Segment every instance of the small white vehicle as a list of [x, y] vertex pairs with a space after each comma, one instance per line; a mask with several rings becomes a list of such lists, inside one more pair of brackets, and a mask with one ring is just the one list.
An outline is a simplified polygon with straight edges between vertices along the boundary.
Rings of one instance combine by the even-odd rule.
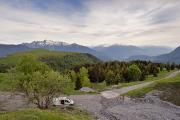
[[69, 99], [66, 97], [56, 97], [58, 98], [53, 98], [53, 105], [58, 106], [62, 105], [66, 105], [69, 106], [74, 105], [74, 101], [70, 99]]

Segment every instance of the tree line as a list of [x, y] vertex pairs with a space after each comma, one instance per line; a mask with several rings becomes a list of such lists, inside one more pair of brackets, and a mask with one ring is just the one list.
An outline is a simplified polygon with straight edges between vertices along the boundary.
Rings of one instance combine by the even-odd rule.
[[165, 70], [169, 71], [172, 70], [177, 69], [175, 68], [180, 69], [180, 65], [176, 65], [175, 63], [169, 64], [171, 63], [155, 63], [148, 61], [142, 61], [136, 60], [138, 61], [124, 62], [115, 61], [109, 62], [103, 62], [96, 64], [88, 64], [81, 66], [76, 66], [71, 72], [71, 76], [73, 75], [72, 79], [74, 79], [74, 81], [78, 81], [76, 87], [76, 89], [80, 89], [82, 85], [78, 85], [83, 83], [81, 83], [81, 79], [78, 74], [82, 72], [82, 70], [83, 68], [85, 72], [86, 71], [87, 74], [84, 74], [89, 80], [92, 83], [100, 83], [104, 81], [105, 81], [107, 86], [110, 85], [115, 85], [123, 82], [140, 81], [146, 80], [146, 79], [148, 75], [152, 75], [155, 77], [157, 77], [159, 72]]

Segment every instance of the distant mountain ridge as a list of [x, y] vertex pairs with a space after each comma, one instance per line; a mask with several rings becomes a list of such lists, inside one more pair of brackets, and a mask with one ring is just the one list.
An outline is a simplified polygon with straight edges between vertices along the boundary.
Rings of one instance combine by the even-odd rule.
[[173, 62], [179, 64], [180, 64], [180, 46], [178, 47], [174, 50], [171, 52], [170, 53], [157, 56], [155, 56], [153, 61], [160, 62], [165, 62], [163, 63], [167, 62], [171, 62], [172, 63]]
[[22, 52], [27, 51], [32, 49], [24, 45], [10, 45], [0, 44], [0, 57], [3, 57], [8, 55], [11, 54], [18, 52]]
[[174, 63], [180, 64], [180, 46], [176, 48], [176, 49], [169, 53], [156, 56], [142, 56], [140, 55], [132, 56], [127, 59], [128, 61], [135, 60], [146, 60], [147, 61], [148, 60], [156, 62], [165, 63], [170, 62], [171, 63], [175, 62]]
[[111, 59], [111, 58], [107, 56], [103, 53], [97, 51], [93, 49], [91, 49], [85, 46], [80, 45], [75, 43], [71, 44], [69, 44], [65, 42], [58, 42], [50, 40], [45, 40], [43, 41], [34, 41], [30, 43], [25, 43], [21, 44], [24, 45], [30, 48], [41, 48], [49, 50], [61, 51], [68, 52], [72, 52], [87, 53], [91, 54], [104, 61], [107, 61]]
[[126, 58], [127, 61], [138, 60], [149, 61], [153, 61], [153, 57], [152, 56], [142, 55], [133, 55], [135, 56], [130, 56], [127, 60]]
[[45, 40], [43, 41], [34, 41], [30, 43], [23, 43], [21, 44], [29, 47], [32, 48], [42, 48], [48, 46], [62, 46], [71, 45], [65, 42], [60, 42], [49, 40]]
[[125, 60], [132, 56], [154, 56], [166, 53], [168, 53], [173, 50], [172, 49], [167, 47], [159, 46], [144, 46], [140, 47], [129, 45], [113, 45], [109, 46], [106, 46], [108, 47], [102, 46], [97, 46], [92, 48], [98, 51], [106, 53], [107, 55], [115, 59], [116, 60]]
[[75, 44], [71, 44], [64, 42], [60, 42], [49, 40], [45, 40], [43, 41], [34, 41], [30, 43], [24, 43], [17, 45], [10, 45], [0, 44], [0, 57], [2, 57], [18, 52], [23, 52], [35, 49], [43, 49], [55, 51], [69, 52], [73, 52], [86, 53], [90, 54], [94, 56], [103, 61], [122, 60], [126, 61], [135, 60], [149, 60], [157, 62], [173, 62], [180, 63], [180, 47], [176, 48], [173, 52], [171, 49], [171, 48], [159, 46], [146, 46], [140, 47], [129, 45], [130, 46], [124, 45], [114, 45], [106, 47], [104, 46], [98, 46], [91, 48], [74, 43]]

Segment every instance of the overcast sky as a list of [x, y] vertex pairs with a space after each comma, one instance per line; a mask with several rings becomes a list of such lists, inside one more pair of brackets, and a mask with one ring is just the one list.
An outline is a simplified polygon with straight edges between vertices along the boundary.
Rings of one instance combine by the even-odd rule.
[[46, 39], [51, 40], [68, 42], [69, 43], [78, 43], [78, 44], [91, 46], [104, 44], [108, 45], [113, 44], [140, 45], [155, 45], [168, 46], [175, 47], [180, 45], [180, 0], [0, 0], [0, 43], [11, 44], [16, 44], [24, 42], [38, 41]]

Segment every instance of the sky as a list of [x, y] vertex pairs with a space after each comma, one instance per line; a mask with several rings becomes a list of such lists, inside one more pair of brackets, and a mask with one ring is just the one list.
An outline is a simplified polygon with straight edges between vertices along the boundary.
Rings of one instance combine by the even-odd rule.
[[180, 45], [180, 0], [0, 0], [0, 44], [17, 44], [25, 42], [40, 41], [45, 39], [49, 40], [60, 41], [71, 43], [75, 43], [88, 46], [105, 45], [119, 44], [126, 45], [131, 45], [142, 46], [146, 45], [165, 46], [175, 47]]

